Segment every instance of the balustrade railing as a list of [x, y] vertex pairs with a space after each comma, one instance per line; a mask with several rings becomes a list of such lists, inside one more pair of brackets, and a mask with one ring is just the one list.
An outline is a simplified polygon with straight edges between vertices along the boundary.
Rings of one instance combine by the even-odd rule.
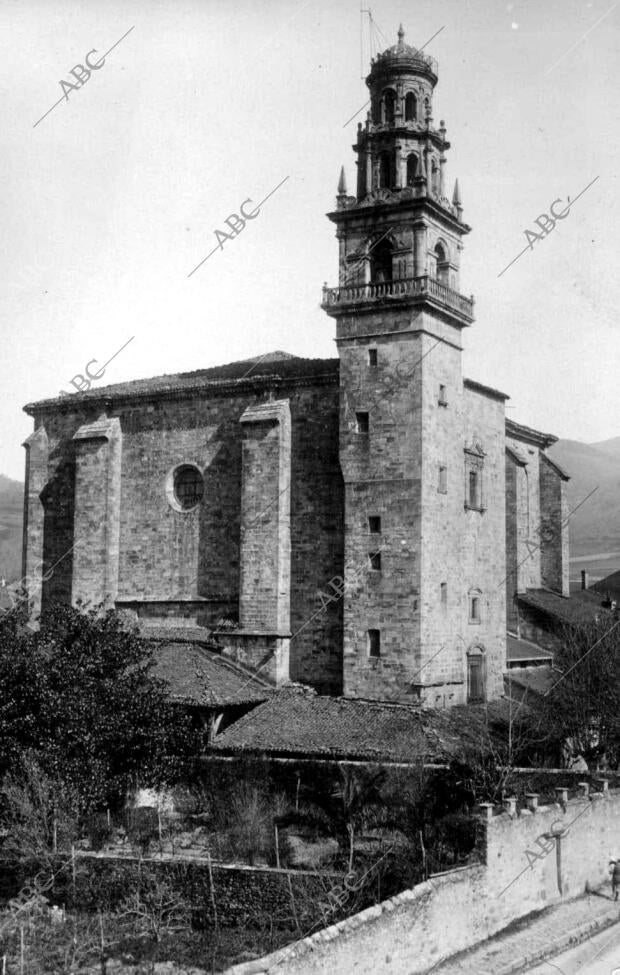
[[363, 284], [351, 284], [335, 288], [323, 287], [323, 305], [327, 307], [370, 302], [382, 299], [429, 295], [449, 307], [473, 319], [474, 299], [466, 297], [429, 275]]

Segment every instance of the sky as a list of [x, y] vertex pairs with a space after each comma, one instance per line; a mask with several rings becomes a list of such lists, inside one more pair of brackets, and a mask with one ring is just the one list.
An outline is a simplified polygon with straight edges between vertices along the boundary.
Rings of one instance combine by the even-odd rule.
[[[461, 291], [476, 298], [476, 321], [464, 334], [464, 375], [509, 393], [508, 417], [559, 436], [592, 442], [620, 435], [619, 329], [620, 275], [615, 270], [620, 252], [618, 73], [620, 69], [620, 0], [416, 0], [374, 0], [373, 25], [351, 0], [0, 0], [2, 100], [0, 306], [3, 349], [0, 364], [0, 473], [23, 479], [23, 442], [33, 427], [22, 405], [72, 389], [71, 380], [87, 370], [94, 376], [113, 355], [96, 385], [202, 368], [278, 350], [309, 357], [335, 357], [334, 323], [319, 307], [322, 283], [337, 284], [337, 249], [333, 226], [324, 216], [333, 207], [341, 164], [354, 191], [356, 127], [367, 109], [345, 124], [368, 99], [364, 82], [376, 38], [381, 50], [393, 44], [402, 21], [407, 43], [425, 48], [440, 63], [433, 120], [445, 119], [449, 138], [447, 186], [458, 176], [466, 220], [473, 228], [462, 255]], [[231, 241], [215, 237], [231, 214], [249, 211], [271, 193], [259, 211]], [[541, 214], [563, 210], [569, 197], [575, 204], [542, 239], [526, 239]], [[71, 68], [96, 60], [115, 45], [99, 68], [72, 90]]]

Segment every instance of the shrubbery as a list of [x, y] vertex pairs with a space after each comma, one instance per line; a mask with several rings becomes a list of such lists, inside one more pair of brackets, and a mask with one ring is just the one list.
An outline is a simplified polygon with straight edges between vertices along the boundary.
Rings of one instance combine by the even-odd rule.
[[165, 683], [152, 675], [152, 652], [115, 612], [81, 611], [63, 605], [49, 611], [37, 633], [21, 626], [19, 608], [0, 617], [0, 685], [3, 691], [0, 701], [0, 774], [21, 777], [27, 762], [35, 761], [52, 782], [77, 794], [82, 814], [121, 806], [132, 786], [159, 786], [183, 779], [190, 771], [199, 749], [199, 737], [182, 711], [168, 701]]

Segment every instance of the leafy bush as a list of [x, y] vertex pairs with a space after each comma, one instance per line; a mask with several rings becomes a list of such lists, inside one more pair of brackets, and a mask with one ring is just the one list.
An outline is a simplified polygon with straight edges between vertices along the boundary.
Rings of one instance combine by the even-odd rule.
[[4, 690], [0, 702], [0, 774], [18, 772], [25, 754], [32, 755], [51, 780], [61, 781], [78, 791], [83, 812], [121, 805], [129, 789], [136, 784], [153, 787], [177, 781], [189, 772], [199, 746], [199, 737], [182, 711], [169, 702], [166, 684], [152, 674], [153, 660], [151, 649], [115, 612], [85, 611], [59, 605], [48, 610], [35, 634], [21, 626], [17, 609], [0, 616], [0, 684]]

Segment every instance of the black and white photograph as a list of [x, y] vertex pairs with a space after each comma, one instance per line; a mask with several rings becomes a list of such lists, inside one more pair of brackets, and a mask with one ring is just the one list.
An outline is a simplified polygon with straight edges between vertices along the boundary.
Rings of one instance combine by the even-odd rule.
[[620, 0], [209, 0], [0, 0], [2, 107], [0, 329], [0, 975], [620, 975]]

